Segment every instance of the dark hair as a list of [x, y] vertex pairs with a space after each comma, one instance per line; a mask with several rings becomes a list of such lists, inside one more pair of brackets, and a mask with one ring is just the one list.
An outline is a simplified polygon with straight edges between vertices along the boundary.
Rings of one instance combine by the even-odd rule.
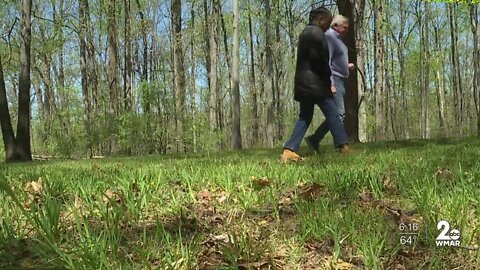
[[309, 14], [309, 22], [312, 22], [315, 18], [320, 17], [324, 17], [328, 16], [331, 17], [332, 15], [330, 11], [326, 8], [322, 6], [311, 10]]

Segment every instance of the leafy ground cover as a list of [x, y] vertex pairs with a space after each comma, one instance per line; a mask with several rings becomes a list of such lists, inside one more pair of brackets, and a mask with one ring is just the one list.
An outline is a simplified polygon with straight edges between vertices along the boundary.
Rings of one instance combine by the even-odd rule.
[[[480, 258], [478, 247], [480, 240], [480, 148], [478, 139], [462, 140], [412, 141], [353, 145], [353, 154], [339, 155], [329, 146], [323, 146], [320, 154], [307, 156], [304, 162], [293, 164], [280, 164], [280, 149], [266, 149], [232, 152], [82, 160], [54, 160], [24, 164], [0, 164], [0, 268], [5, 269], [344, 269], [478, 269]], [[440, 232], [436, 226], [440, 220], [448, 220], [451, 229], [460, 231], [461, 247], [436, 247], [435, 240]]]

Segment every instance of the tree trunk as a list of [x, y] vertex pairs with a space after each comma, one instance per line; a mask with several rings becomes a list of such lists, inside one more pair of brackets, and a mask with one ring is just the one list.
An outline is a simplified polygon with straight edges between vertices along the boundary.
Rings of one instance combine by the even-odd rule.
[[274, 76], [273, 61], [274, 61], [272, 48], [273, 44], [272, 28], [271, 23], [272, 18], [270, 0], [265, 0], [264, 2], [266, 15], [265, 20], [265, 34], [266, 40], [265, 47], [266, 45], [265, 60], [265, 82], [264, 80], [265, 88], [265, 103], [264, 101], [266, 112], [266, 128], [264, 136], [265, 136], [266, 140], [267, 147], [274, 147], [274, 134], [275, 130], [274, 125], [274, 96], [273, 74]]
[[384, 27], [383, 12], [383, 0], [374, 0], [374, 18], [375, 40], [375, 103], [376, 125], [376, 139], [380, 141], [384, 141], [386, 136], [385, 131], [386, 131], [385, 108], [384, 68], [384, 56], [385, 52], [384, 39], [384, 35], [385, 31], [383, 31]]
[[239, 5], [238, 0], [233, 0], [233, 37], [232, 60], [232, 124], [232, 149], [241, 149], [242, 147], [241, 133], [240, 118], [240, 103], [239, 82], [239, 78], [240, 74], [239, 69], [239, 59], [240, 53], [239, 44], [240, 40], [239, 35]]
[[131, 27], [130, 17], [130, 13], [131, 7], [130, 0], [124, 0], [125, 19], [124, 22], [124, 40], [125, 44], [124, 55], [124, 74], [123, 78], [124, 88], [123, 86], [124, 94], [123, 98], [124, 100], [124, 108], [126, 112], [131, 111], [133, 106], [132, 83], [133, 70], [132, 55]]
[[452, 75], [452, 79], [454, 98], [455, 123], [456, 125], [457, 134], [461, 136], [463, 135], [464, 122], [463, 113], [464, 115], [463, 97], [461, 85], [461, 78], [459, 70], [458, 53], [457, 44], [458, 46], [458, 28], [456, 14], [457, 4], [447, 4], [447, 8], [450, 28], [451, 47]]
[[353, 22], [349, 23], [354, 27], [355, 35], [355, 42], [357, 50], [356, 73], [357, 78], [360, 76], [361, 80], [357, 79], [358, 97], [359, 99], [357, 100], [358, 104], [357, 108], [358, 120], [358, 138], [360, 142], [367, 142], [367, 115], [364, 102], [366, 86], [365, 73], [366, 44], [365, 32], [365, 28], [366, 24], [364, 16], [365, 4], [365, 0], [360, 1], [355, 1], [355, 5], [354, 10], [355, 10]]
[[120, 102], [120, 95], [118, 73], [118, 48], [117, 44], [118, 36], [117, 30], [116, 7], [116, 0], [108, 0], [108, 48], [109, 70], [109, 85], [110, 95], [109, 118], [110, 135], [108, 151], [111, 153], [116, 151], [116, 144], [115, 135], [117, 130], [115, 120], [119, 114]]
[[[196, 98], [197, 94], [196, 83], [196, 70], [197, 68], [195, 51], [195, 35], [191, 35], [190, 45], [191, 57], [191, 92], [190, 92], [192, 119], [192, 150], [195, 154], [197, 151], [197, 135], [196, 114]], [[195, 5], [196, 1], [192, 0], [191, 5], [191, 29], [195, 32], [195, 17], [196, 19]]]
[[[351, 74], [348, 79], [346, 93], [344, 102], [345, 104], [345, 126], [350, 142], [359, 142], [359, 130], [358, 111], [359, 113], [358, 81], [357, 74]], [[356, 67], [357, 65], [356, 30], [354, 20], [354, 5], [359, 1], [358, 5], [363, 6], [365, 1], [341, 0], [336, 0], [339, 11], [339, 13], [348, 18], [351, 26], [344, 39], [348, 49], [348, 53], [349, 63], [354, 63]], [[359, 19], [363, 21], [363, 18]]]
[[2, 131], [2, 135], [6, 156], [6, 160], [12, 160], [16, 158], [15, 136], [14, 136], [8, 104], [4, 76], [1, 54], [0, 55], [0, 122]]
[[[206, 15], [206, 26], [210, 30], [205, 32], [208, 34], [208, 44], [207, 48], [209, 49], [207, 60], [209, 61], [208, 67], [209, 73], [209, 89], [210, 87], [209, 96], [209, 109], [210, 123], [211, 131], [217, 132], [219, 128], [219, 108], [217, 103], [218, 97], [218, 80], [217, 71], [218, 49], [218, 20], [219, 14], [218, 5], [213, 4], [212, 7], [212, 12], [210, 16]], [[204, 0], [204, 6], [206, 14], [208, 14], [207, 0]]]
[[251, 9], [248, 12], [248, 26], [249, 30], [250, 60], [250, 89], [252, 97], [252, 127], [251, 136], [252, 146], [258, 144], [259, 132], [258, 106], [257, 96], [256, 81], [255, 70], [254, 41], [253, 43], [254, 38], [253, 31], [251, 15]]
[[31, 12], [32, 0], [22, 0], [22, 37], [20, 56], [21, 69], [19, 77], [19, 92], [18, 117], [16, 139], [16, 147], [18, 156], [16, 160], [19, 161], [31, 161], [32, 159], [31, 155], [30, 126], [31, 117], [30, 110], [30, 94], [31, 80], [30, 76], [31, 58]]
[[79, 0], [79, 24], [80, 54], [80, 62], [81, 80], [81, 84], [83, 100], [83, 123], [84, 127], [85, 137], [87, 144], [88, 155], [89, 157], [93, 156], [92, 143], [92, 139], [90, 130], [91, 126], [91, 104], [89, 92], [89, 75], [87, 67], [88, 58], [87, 57], [87, 27], [87, 23], [86, 2], [89, 0]]
[[480, 84], [480, 50], [479, 46], [480, 40], [480, 36], [478, 32], [479, 30], [479, 16], [478, 5], [470, 3], [469, 7], [470, 21], [471, 28], [473, 36], [474, 44], [473, 56], [474, 62], [474, 76], [473, 83], [474, 97], [474, 101], [477, 119], [477, 136], [480, 136], [480, 88], [479, 90]]
[[184, 151], [183, 141], [184, 127], [185, 92], [185, 78], [182, 39], [182, 28], [181, 30], [182, 19], [181, 6], [182, 8], [181, 0], [173, 0], [171, 9], [172, 13], [173, 53], [174, 82], [175, 100], [175, 123], [177, 132], [176, 137], [177, 142], [176, 145], [178, 151]]

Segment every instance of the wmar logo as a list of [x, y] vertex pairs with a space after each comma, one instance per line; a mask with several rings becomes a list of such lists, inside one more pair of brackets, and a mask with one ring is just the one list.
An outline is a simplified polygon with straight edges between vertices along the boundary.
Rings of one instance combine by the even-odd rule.
[[455, 229], [450, 230], [450, 226], [449, 222], [443, 220], [437, 223], [437, 230], [442, 230], [436, 239], [436, 246], [439, 247], [443, 246], [454, 247], [460, 247], [460, 234], [459, 230]]

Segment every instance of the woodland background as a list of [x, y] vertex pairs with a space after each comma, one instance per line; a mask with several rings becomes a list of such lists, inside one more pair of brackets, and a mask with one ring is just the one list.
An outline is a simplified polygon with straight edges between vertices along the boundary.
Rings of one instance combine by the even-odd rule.
[[[192, 152], [261, 147], [280, 147], [290, 134], [299, 107], [293, 100], [293, 81], [298, 35], [307, 23], [308, 13], [312, 6], [326, 5], [335, 14], [341, 13], [351, 19], [351, 30], [347, 38], [351, 59], [358, 67], [349, 80], [347, 100], [347, 129], [352, 141], [403, 140], [417, 138], [462, 137], [480, 134], [480, 97], [479, 8], [475, 1], [446, 2], [373, 0], [301, 1], [288, 0], [238, 1], [212, 0], [106, 0], [65, 0], [19, 1], [5, 0], [0, 2], [0, 115], [5, 146], [11, 145], [24, 150], [17, 158], [33, 153], [43, 155], [80, 156], [109, 155], [137, 155], [173, 152]], [[8, 121], [18, 123], [14, 138], [8, 130]], [[319, 112], [315, 117], [315, 124], [322, 120]]]

